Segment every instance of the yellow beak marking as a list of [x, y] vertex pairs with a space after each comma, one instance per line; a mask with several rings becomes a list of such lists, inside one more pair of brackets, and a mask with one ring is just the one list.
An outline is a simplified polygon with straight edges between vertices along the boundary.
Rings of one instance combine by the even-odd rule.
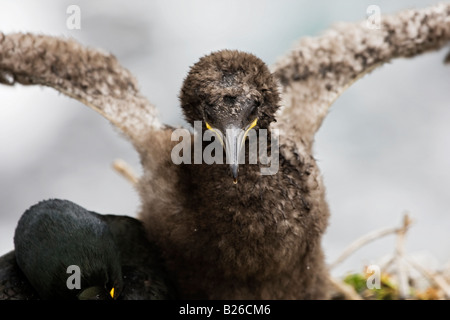
[[256, 117], [255, 119], [249, 126], [247, 130], [246, 130], [242, 140], [242, 146], [244, 142], [246, 137], [247, 137], [248, 132], [257, 125], [257, 120], [258, 120]]
[[222, 146], [224, 145], [224, 143], [222, 139], [220, 134], [212, 127], [210, 126], [208, 122], [205, 121], [206, 126], [208, 130], [210, 130], [215, 133], [215, 134], [219, 139]]

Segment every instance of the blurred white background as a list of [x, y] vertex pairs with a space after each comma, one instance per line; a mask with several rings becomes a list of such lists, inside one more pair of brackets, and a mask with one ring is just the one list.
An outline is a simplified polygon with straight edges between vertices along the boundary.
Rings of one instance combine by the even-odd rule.
[[[378, 228], [400, 224], [403, 213], [407, 211], [416, 222], [407, 235], [407, 253], [422, 253], [440, 266], [450, 259], [450, 195], [450, 104], [450, 68], [443, 65], [446, 49], [411, 59], [396, 60], [369, 75], [351, 87], [334, 105], [316, 139], [315, 154], [323, 173], [332, 215], [323, 243], [328, 262], [333, 261], [346, 246], [360, 236]], [[271, 65], [301, 37], [317, 35], [335, 22], [364, 20], [368, 5], [377, 4], [384, 15], [408, 8], [432, 5], [437, 1], [420, 0], [399, 2], [355, 0], [338, 1], [250, 0], [215, 1], [207, 0], [109, 1], [3, 0], [0, 4], [0, 32], [30, 32], [75, 38], [85, 45], [102, 48], [112, 53], [138, 78], [142, 92], [157, 106], [162, 121], [175, 125], [183, 124], [177, 96], [188, 69], [201, 56], [218, 49], [229, 48], [252, 52]], [[140, 199], [130, 185], [110, 167], [115, 158], [123, 158], [139, 171], [139, 159], [130, 144], [99, 115], [83, 105], [48, 88], [16, 86], [12, 87], [0, 86], [0, 255], [13, 249], [13, 234], [18, 219], [28, 207], [43, 199], [58, 198], [71, 200], [88, 209], [102, 213], [112, 213], [136, 216]], [[334, 271], [338, 274], [353, 271], [361, 271], [363, 266], [393, 252], [395, 238], [390, 236], [363, 248]], [[71, 30], [66, 27], [67, 7], [76, 3], [81, 9], [81, 30]]]

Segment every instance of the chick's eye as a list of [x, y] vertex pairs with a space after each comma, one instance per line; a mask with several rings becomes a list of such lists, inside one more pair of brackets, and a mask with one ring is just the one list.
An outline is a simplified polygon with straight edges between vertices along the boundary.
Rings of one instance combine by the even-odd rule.
[[207, 128], [209, 129], [213, 127], [214, 126], [213, 121], [213, 117], [212, 117], [210, 112], [206, 107], [203, 112], [204, 119], [203, 119]]
[[251, 121], [252, 121], [256, 118], [257, 114], [258, 108], [259, 105], [253, 104], [249, 110], [248, 116], [248, 120]]
[[210, 121], [211, 119], [211, 114], [207, 106], [205, 109], [204, 107], [203, 113], [206, 121]]

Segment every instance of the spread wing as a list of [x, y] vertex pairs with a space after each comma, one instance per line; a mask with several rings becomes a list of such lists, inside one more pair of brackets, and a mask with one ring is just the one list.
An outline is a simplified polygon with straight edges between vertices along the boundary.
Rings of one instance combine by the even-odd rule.
[[440, 4], [425, 9], [411, 10], [404, 11], [394, 15], [381, 17], [380, 29], [372, 29], [367, 26], [367, 21], [356, 23], [342, 23], [328, 30], [322, 35], [318, 37], [301, 39], [297, 45], [274, 65], [274, 73], [278, 78], [281, 85], [284, 106], [277, 117], [278, 121], [273, 127], [280, 129], [283, 135], [298, 143], [303, 142], [307, 149], [311, 149], [314, 137], [333, 102], [354, 82], [377, 67], [397, 57], [412, 57], [427, 51], [437, 50], [450, 41], [450, 4]]
[[146, 98], [140, 94], [137, 82], [133, 75], [121, 65], [113, 55], [97, 50], [84, 47], [74, 40], [42, 35], [28, 34], [0, 34], [0, 83], [11, 85], [18, 83], [26, 85], [36, 84], [51, 87], [68, 96], [80, 101], [93, 109], [109, 120], [113, 125], [121, 130], [131, 141], [138, 150], [144, 145], [144, 140], [149, 133], [155, 133], [162, 127], [156, 116], [156, 111]]

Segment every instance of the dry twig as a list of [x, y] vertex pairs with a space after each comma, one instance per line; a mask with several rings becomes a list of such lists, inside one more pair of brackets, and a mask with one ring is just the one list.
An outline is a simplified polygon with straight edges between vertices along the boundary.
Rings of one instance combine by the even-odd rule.
[[359, 294], [357, 293], [353, 287], [345, 283], [344, 282], [334, 278], [330, 275], [329, 280], [332, 286], [347, 300], [363, 300]]
[[408, 281], [408, 277], [404, 263], [405, 250], [404, 249], [406, 231], [407, 231], [409, 226], [412, 222], [408, 215], [409, 214], [405, 214], [403, 220], [403, 226], [397, 230], [397, 238], [395, 254], [395, 261], [397, 269], [396, 268], [397, 273], [399, 289], [399, 295], [400, 299], [406, 299], [410, 296], [409, 289]]
[[442, 290], [444, 295], [445, 300], [446, 299], [450, 299], [450, 284], [439, 274], [434, 273], [428, 270], [424, 267], [418, 263], [407, 256], [403, 256], [404, 260], [408, 262], [412, 267], [418, 271], [426, 278], [432, 283]]
[[390, 227], [377, 230], [363, 236], [356, 240], [347, 247], [342, 253], [333, 263], [329, 264], [329, 268], [330, 270], [334, 268], [341, 263], [357, 250], [362, 247], [371, 242], [375, 240], [383, 237], [387, 235], [401, 232], [405, 233], [409, 227], [412, 221], [406, 215], [404, 219], [404, 224], [400, 227]]
[[137, 176], [134, 171], [128, 163], [121, 159], [116, 159], [113, 163], [113, 167], [115, 171], [116, 171], [121, 175], [134, 186], [138, 183], [138, 179]]

